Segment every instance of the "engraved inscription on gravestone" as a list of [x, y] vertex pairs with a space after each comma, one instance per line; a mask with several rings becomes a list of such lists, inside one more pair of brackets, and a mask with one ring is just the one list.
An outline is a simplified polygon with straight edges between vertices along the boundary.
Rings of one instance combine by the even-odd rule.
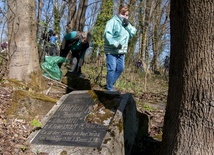
[[104, 137], [105, 136], [107, 127], [102, 125], [86, 123], [85, 118], [89, 113], [89, 106], [93, 106], [94, 102], [89, 94], [70, 94], [44, 126], [41, 130], [32, 141], [33, 144], [57, 145], [70, 146], [78, 146], [95, 147], [99, 147], [101, 144]]

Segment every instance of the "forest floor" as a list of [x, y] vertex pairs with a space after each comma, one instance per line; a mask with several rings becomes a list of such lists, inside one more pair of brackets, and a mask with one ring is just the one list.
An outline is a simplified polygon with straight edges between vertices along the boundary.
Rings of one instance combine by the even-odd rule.
[[[29, 135], [35, 130], [35, 126], [32, 126], [30, 121], [24, 119], [20, 119], [16, 117], [8, 117], [8, 111], [11, 110], [12, 101], [14, 97], [14, 87], [10, 85], [5, 84], [7, 80], [3, 80], [0, 83], [0, 154], [5, 155], [31, 155], [35, 154], [29, 149], [29, 144], [30, 145], [27, 141]], [[158, 149], [161, 139], [163, 123], [163, 120], [165, 112], [165, 105], [167, 94], [167, 89], [165, 88], [161, 93], [157, 93], [156, 89], [161, 86], [162, 88], [163, 80], [158, 79], [152, 80], [152, 85], [148, 84], [150, 89], [141, 93], [141, 91], [138, 95], [134, 95], [136, 102], [139, 103], [137, 107], [139, 111], [147, 114], [150, 120], [148, 136], [143, 139], [134, 146], [135, 149], [138, 149], [138, 152], [133, 153], [133, 155], [142, 154], [149, 155], [153, 153], [154, 151]], [[59, 99], [63, 95], [62, 92], [55, 92], [49, 96]], [[47, 82], [49, 86], [57, 85], [54, 81], [55, 80], [50, 80]], [[45, 115], [45, 113], [36, 118], [39, 120], [43, 118]], [[46, 154], [38, 151], [37, 155], [44, 155]], [[46, 110], [47, 113], [51, 108], [50, 106]], [[94, 88], [96, 89], [100, 86], [94, 85]], [[122, 93], [126, 93], [126, 91], [122, 90]], [[155, 103], [159, 102], [159, 104], [152, 104]], [[166, 85], [165, 81], [163, 85]], [[144, 104], [140, 104], [143, 102]]]

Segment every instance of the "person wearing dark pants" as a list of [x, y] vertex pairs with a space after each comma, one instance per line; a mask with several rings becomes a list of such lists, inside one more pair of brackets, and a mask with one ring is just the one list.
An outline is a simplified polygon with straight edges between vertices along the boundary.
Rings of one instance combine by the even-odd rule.
[[[81, 68], [83, 64], [86, 51], [89, 47], [89, 41], [91, 40], [92, 36], [90, 33], [91, 32], [82, 32], [76, 31], [72, 31], [65, 35], [63, 40], [60, 52], [60, 56], [66, 58], [68, 55], [70, 50], [72, 57], [72, 65], [70, 70], [67, 71], [71, 72], [81, 74]], [[59, 64], [59, 66], [60, 68], [62, 64]]]

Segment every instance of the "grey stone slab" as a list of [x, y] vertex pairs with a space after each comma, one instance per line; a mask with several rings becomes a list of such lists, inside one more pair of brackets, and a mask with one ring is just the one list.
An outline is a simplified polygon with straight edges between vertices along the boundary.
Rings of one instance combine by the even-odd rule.
[[[137, 133], [138, 125], [138, 119], [136, 113], [136, 104], [132, 98], [131, 94], [120, 94], [122, 95], [114, 94], [107, 94], [101, 91], [93, 91], [97, 96], [96, 101], [99, 100], [99, 102], [103, 104], [106, 109], [111, 110], [114, 114], [111, 120], [108, 125], [105, 124], [108, 129], [103, 139], [100, 147], [94, 146], [95, 147], [81, 146], [70, 146], [43, 144], [38, 143], [38, 144], [32, 143], [33, 139], [38, 136], [36, 136], [41, 130], [36, 131], [31, 133], [31, 134], [28, 138], [28, 142], [31, 143], [30, 147], [35, 154], [42, 153], [50, 155], [60, 155], [64, 154], [71, 155], [131, 155], [132, 146]], [[73, 91], [69, 94], [63, 95], [60, 99], [47, 114], [43, 119], [42, 122], [45, 126], [52, 117], [65, 101], [67, 103], [68, 97], [75, 96], [80, 99], [88, 93], [92, 94], [87, 90], [83, 91]], [[94, 104], [92, 109], [90, 109], [93, 102], [91, 99], [86, 97], [87, 102], [83, 105], [89, 105], [89, 111], [86, 110], [86, 113], [90, 111], [93, 115], [93, 111], [97, 104]], [[99, 114], [103, 112], [103, 111], [99, 111]], [[79, 108], [73, 108], [77, 110]], [[74, 120], [70, 120], [71, 123]], [[100, 117], [98, 114], [97, 117]]]
[[44, 126], [38, 133], [32, 141], [31, 144], [53, 145], [66, 146], [73, 146], [94, 147], [100, 147], [100, 146], [107, 131], [107, 127], [102, 125], [87, 123], [85, 119], [88, 114], [91, 107], [93, 106], [94, 102], [89, 94], [85, 93], [86, 94], [70, 94], [59, 107], [47, 122]]

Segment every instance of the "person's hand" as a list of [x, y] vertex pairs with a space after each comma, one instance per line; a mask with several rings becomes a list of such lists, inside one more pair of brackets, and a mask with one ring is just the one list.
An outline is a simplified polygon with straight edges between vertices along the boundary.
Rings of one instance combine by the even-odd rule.
[[129, 23], [128, 19], [124, 18], [122, 22], [122, 25], [125, 27], [127, 27]]
[[122, 49], [122, 45], [120, 43], [117, 48], [118, 49]]

